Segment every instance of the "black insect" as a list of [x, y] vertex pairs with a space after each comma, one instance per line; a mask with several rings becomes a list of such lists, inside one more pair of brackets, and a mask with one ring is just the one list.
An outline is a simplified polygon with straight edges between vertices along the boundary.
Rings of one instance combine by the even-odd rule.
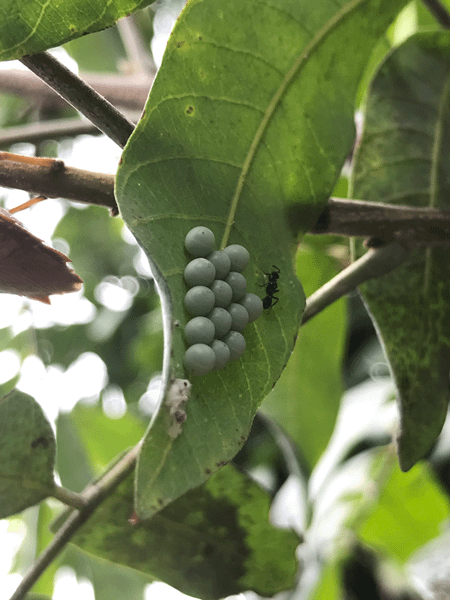
[[264, 309], [269, 309], [273, 307], [280, 299], [275, 295], [278, 291], [279, 293], [278, 282], [280, 270], [277, 266], [273, 265], [274, 270], [270, 273], [264, 273], [267, 278], [267, 282], [260, 287], [265, 287], [266, 295], [262, 300]]

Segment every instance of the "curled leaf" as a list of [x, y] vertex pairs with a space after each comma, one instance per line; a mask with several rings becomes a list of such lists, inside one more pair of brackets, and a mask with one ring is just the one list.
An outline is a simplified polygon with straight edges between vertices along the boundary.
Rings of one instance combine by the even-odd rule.
[[53, 294], [63, 294], [77, 291], [81, 288], [82, 280], [67, 264], [70, 260], [66, 255], [46, 245], [38, 238], [29, 232], [20, 221], [4, 208], [0, 208], [0, 293], [7, 293], [25, 296], [49, 304], [50, 302], [49, 296]]

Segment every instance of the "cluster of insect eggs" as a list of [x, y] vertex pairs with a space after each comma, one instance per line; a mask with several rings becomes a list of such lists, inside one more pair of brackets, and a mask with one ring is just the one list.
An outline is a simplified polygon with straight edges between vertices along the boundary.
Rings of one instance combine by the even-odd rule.
[[207, 375], [210, 371], [223, 369], [228, 362], [239, 359], [245, 351], [246, 343], [242, 332], [247, 324], [257, 319], [263, 311], [263, 302], [257, 295], [247, 292], [247, 282], [242, 272], [249, 263], [250, 255], [242, 245], [231, 245], [220, 251], [215, 250], [215, 237], [212, 231], [205, 227], [200, 226], [192, 229], [186, 236], [185, 247], [192, 259], [185, 268], [184, 275], [185, 281], [189, 289], [185, 296], [184, 303], [186, 311], [193, 317], [186, 325], [184, 332], [185, 340], [189, 347], [184, 355], [184, 364], [187, 370], [197, 376]]

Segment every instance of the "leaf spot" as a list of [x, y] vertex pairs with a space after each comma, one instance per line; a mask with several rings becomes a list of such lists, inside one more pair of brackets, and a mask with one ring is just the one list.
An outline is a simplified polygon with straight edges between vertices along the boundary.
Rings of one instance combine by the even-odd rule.
[[39, 446], [40, 446], [45, 449], [48, 448], [49, 443], [48, 439], [43, 436], [40, 437], [31, 442], [31, 448], [36, 448]]

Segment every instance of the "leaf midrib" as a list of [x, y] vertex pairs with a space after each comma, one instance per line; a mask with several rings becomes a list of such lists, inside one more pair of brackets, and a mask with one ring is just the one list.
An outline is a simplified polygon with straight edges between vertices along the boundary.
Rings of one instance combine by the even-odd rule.
[[[441, 155], [443, 148], [443, 125], [450, 95], [450, 73], [445, 80], [439, 100], [437, 117], [434, 132], [434, 139], [431, 157], [430, 188], [430, 195], [429, 208], [435, 208], [438, 206], [439, 192], [439, 185], [438, 181], [439, 175], [439, 167]], [[426, 297], [430, 289], [431, 268], [432, 254], [432, 248], [427, 248], [426, 253], [424, 273], [424, 296]]]
[[256, 132], [245, 159], [232, 200], [222, 240], [220, 247], [225, 247], [227, 244], [243, 188], [258, 148], [273, 116], [277, 108], [294, 79], [306, 63], [311, 54], [318, 49], [332, 31], [355, 9], [360, 5], [365, 3], [368, 0], [351, 0], [348, 4], [340, 9], [317, 33], [298, 57], [286, 75], [273, 96], [265, 112], [262, 120]]

